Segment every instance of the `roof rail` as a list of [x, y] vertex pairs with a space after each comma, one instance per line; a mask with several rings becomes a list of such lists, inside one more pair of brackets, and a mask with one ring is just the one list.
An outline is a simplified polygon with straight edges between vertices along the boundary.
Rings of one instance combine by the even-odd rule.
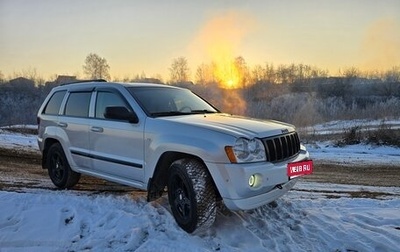
[[102, 79], [94, 79], [90, 80], [79, 80], [71, 82], [69, 82], [61, 84], [61, 86], [71, 84], [79, 83], [92, 82], [107, 82], [106, 80]]

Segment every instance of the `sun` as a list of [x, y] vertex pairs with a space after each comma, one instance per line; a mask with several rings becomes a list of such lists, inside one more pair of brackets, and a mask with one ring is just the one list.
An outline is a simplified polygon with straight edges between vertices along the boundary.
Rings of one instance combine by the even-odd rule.
[[234, 89], [239, 88], [240, 84], [240, 74], [233, 60], [227, 58], [221, 57], [214, 61], [215, 64], [213, 70], [213, 74], [216, 78], [219, 84], [222, 88], [229, 89]]

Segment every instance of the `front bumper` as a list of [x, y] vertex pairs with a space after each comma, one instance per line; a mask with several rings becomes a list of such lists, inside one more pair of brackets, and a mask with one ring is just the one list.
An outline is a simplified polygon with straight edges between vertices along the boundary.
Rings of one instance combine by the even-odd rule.
[[[287, 163], [303, 161], [309, 159], [309, 153], [303, 148], [297, 156], [285, 162], [275, 163], [268, 163], [264, 162], [239, 164], [206, 163], [212, 176], [225, 205], [231, 210], [246, 210], [253, 209], [271, 202], [282, 196], [292, 188], [298, 179], [289, 179], [287, 172]], [[249, 183], [249, 179], [253, 174], [256, 178], [256, 183], [251, 187]]]
[[254, 196], [246, 198], [238, 199], [234, 199], [224, 198], [224, 203], [229, 209], [234, 210], [250, 210], [269, 203], [273, 201], [287, 193], [296, 183], [297, 179], [293, 179], [284, 184], [281, 184], [279, 188], [275, 187], [271, 190], [269, 192]]

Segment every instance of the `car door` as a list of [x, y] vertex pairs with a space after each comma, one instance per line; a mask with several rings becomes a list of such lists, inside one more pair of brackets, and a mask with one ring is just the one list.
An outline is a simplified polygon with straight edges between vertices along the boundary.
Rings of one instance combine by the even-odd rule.
[[65, 134], [58, 134], [63, 138], [63, 142], [69, 146], [65, 146], [71, 154], [73, 163], [70, 164], [80, 169], [85, 169], [90, 168], [90, 161], [89, 138], [88, 132], [89, 126], [89, 109], [92, 92], [87, 90], [77, 90], [69, 93], [62, 115], [59, 116], [58, 126], [62, 129]]
[[119, 178], [129, 180], [135, 182], [143, 182], [144, 170], [143, 172], [144, 161], [143, 122], [133, 123], [123, 120], [109, 119], [105, 118], [105, 111], [107, 107], [113, 106], [124, 107], [131, 112], [133, 111], [131, 107], [123, 96], [118, 90], [109, 88], [100, 88], [95, 91], [95, 95], [96, 99], [94, 111], [94, 118], [91, 122], [89, 130], [90, 145], [93, 170], [105, 176], [110, 176], [114, 178]]

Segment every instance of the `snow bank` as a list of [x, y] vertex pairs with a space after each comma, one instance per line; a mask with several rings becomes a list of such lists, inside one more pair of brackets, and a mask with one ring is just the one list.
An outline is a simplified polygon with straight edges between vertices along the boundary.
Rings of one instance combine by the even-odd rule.
[[155, 203], [147, 203], [144, 198], [132, 198], [128, 196], [116, 196], [110, 195], [96, 196], [84, 195], [66, 191], [54, 192], [40, 190], [23, 193], [11, 192], [0, 192], [0, 209], [2, 209], [0, 216], [0, 245], [1, 251], [79, 251], [85, 250], [96, 251], [133, 251], [137, 249], [141, 251], [155, 251], [161, 247], [182, 251], [191, 246], [202, 248], [203, 243], [200, 238], [191, 237], [177, 226], [173, 218], [166, 209]]

